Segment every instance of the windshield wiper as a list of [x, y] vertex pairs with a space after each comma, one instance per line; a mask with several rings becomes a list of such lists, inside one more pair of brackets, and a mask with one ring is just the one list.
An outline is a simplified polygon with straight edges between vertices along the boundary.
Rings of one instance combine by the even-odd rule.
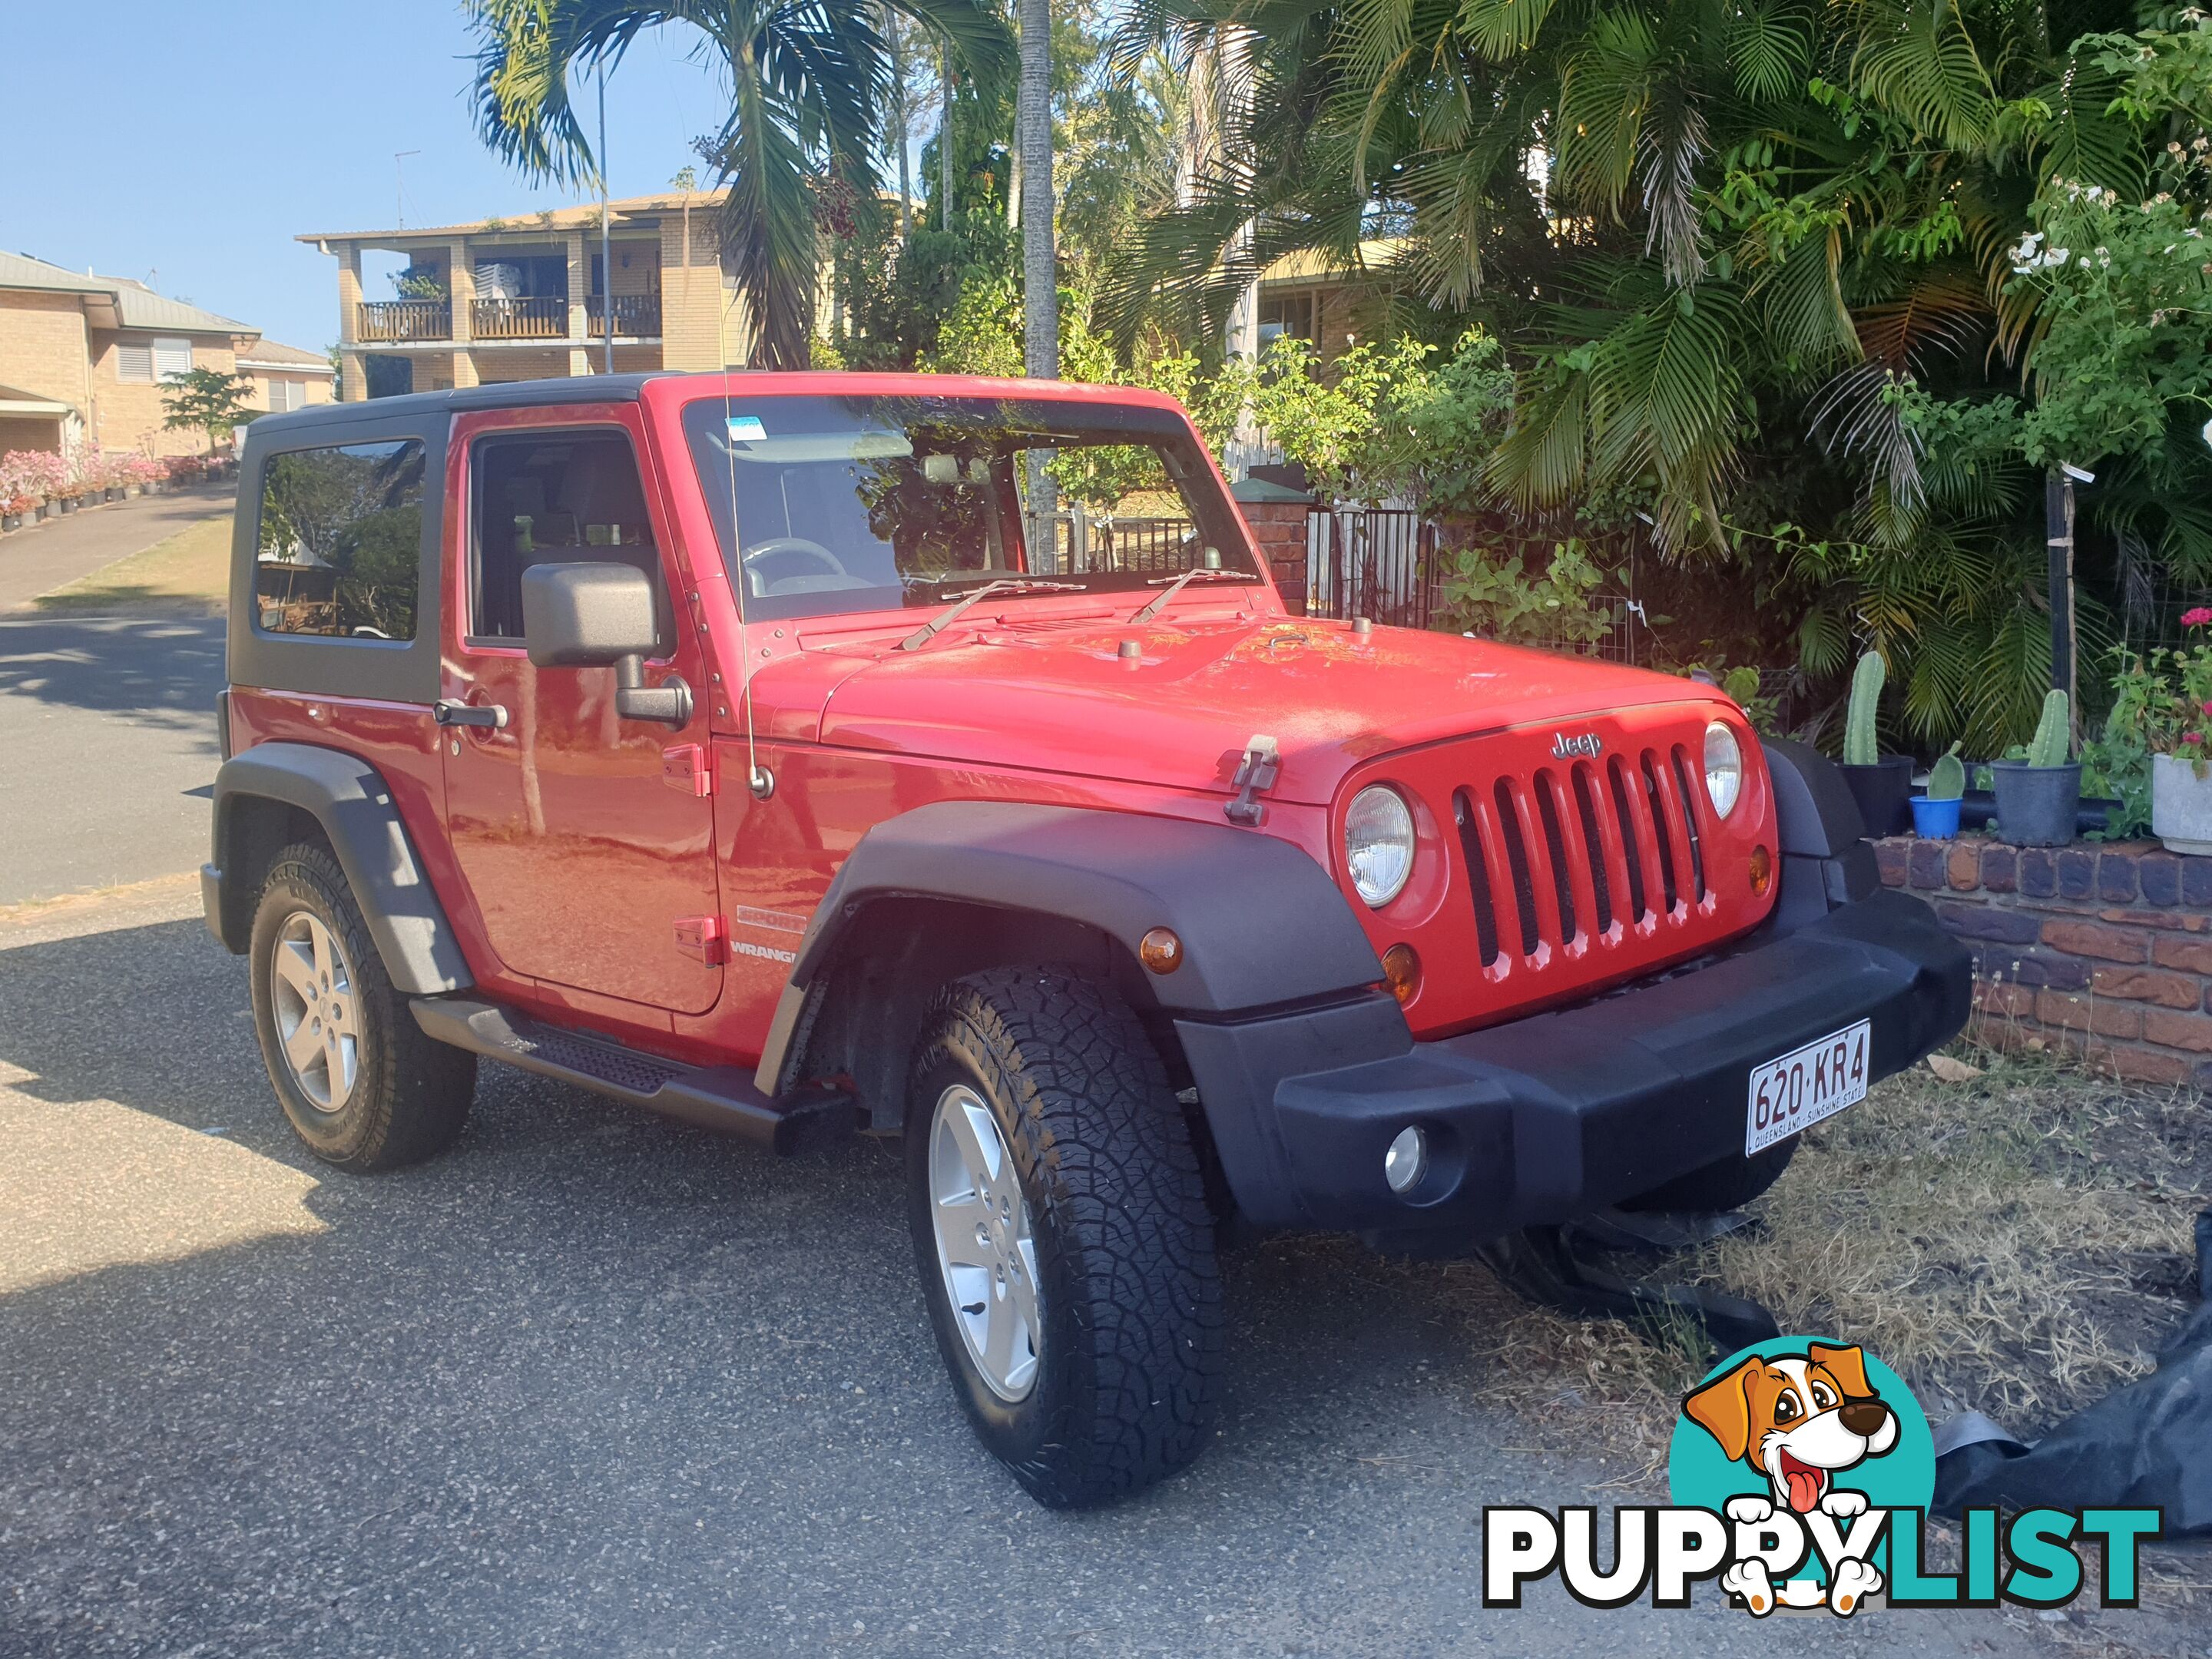
[[1018, 578], [1003, 578], [991, 580], [970, 591], [935, 618], [901, 641], [895, 648], [907, 652], [919, 647], [982, 599], [996, 593], [1063, 591], [1085, 591], [1085, 584]]
[[1202, 578], [1210, 580], [1255, 581], [1261, 579], [1253, 574], [1203, 566], [1196, 566], [1171, 579], [1155, 579], [1167, 582], [1165, 589], [1127, 619], [1131, 624], [1145, 622], [1159, 613], [1186, 584]]

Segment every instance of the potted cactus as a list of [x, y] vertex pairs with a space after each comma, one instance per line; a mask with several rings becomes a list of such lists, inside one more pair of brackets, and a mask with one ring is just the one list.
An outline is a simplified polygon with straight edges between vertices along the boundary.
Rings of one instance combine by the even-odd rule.
[[1962, 745], [1955, 742], [1931, 767], [1925, 793], [1911, 798], [1910, 805], [1915, 835], [1924, 839], [1954, 839], [1958, 833], [1962, 800], [1966, 781], [1964, 764], [1959, 755]]
[[2009, 757], [1990, 763], [1999, 833], [2008, 842], [2020, 846], [2046, 847], [2067, 845], [2075, 838], [2080, 797], [2081, 764], [2068, 758], [2070, 744], [2070, 701], [2065, 690], [2048, 692], [2034, 736], [2021, 757]]
[[1861, 657], [1854, 671], [1846, 712], [1842, 774], [1860, 809], [1867, 835], [1878, 837], [1899, 833], [1906, 826], [1912, 764], [1910, 756], [1879, 755], [1876, 724], [1878, 703], [1886, 677], [1886, 665], [1878, 653], [1869, 652]]

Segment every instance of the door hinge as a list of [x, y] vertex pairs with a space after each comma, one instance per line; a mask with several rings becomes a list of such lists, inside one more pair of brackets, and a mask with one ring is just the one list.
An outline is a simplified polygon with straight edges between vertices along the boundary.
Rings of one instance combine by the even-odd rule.
[[726, 919], [720, 915], [680, 918], [674, 924], [677, 948], [708, 966], [722, 966], [728, 959], [728, 931]]
[[662, 779], [665, 785], [680, 793], [699, 798], [709, 797], [713, 792], [712, 771], [702, 745], [688, 744], [670, 746], [663, 750]]

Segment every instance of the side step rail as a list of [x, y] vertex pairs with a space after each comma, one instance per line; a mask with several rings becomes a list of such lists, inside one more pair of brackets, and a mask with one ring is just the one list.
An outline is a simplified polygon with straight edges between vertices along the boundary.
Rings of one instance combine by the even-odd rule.
[[697, 1125], [748, 1139], [781, 1156], [848, 1137], [857, 1127], [857, 1103], [848, 1095], [823, 1089], [772, 1098], [757, 1088], [750, 1068], [730, 1066], [696, 1067], [633, 1049], [607, 1039], [554, 1027], [496, 1004], [458, 995], [412, 998], [410, 1006], [420, 1028], [434, 1040]]

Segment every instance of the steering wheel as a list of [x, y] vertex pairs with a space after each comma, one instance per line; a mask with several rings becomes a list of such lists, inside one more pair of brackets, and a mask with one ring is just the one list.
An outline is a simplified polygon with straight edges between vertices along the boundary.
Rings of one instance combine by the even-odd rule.
[[850, 574], [836, 554], [818, 543], [805, 538], [788, 536], [765, 541], [742, 553], [741, 563], [757, 582], [762, 579], [757, 567], [762, 562], [779, 554], [799, 554], [818, 562], [830, 574], [839, 577], [849, 577]]

